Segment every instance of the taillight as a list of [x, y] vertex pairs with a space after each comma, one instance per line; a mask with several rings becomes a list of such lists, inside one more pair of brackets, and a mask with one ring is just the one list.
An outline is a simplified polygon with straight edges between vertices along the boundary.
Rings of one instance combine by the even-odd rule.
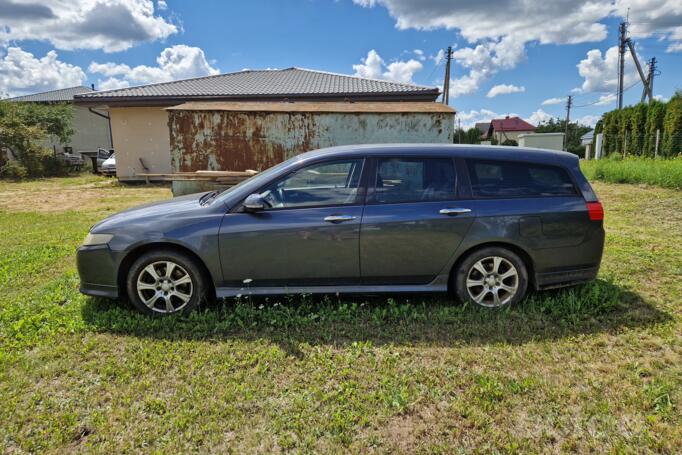
[[600, 221], [604, 219], [604, 211], [603, 207], [601, 203], [597, 201], [598, 202], [588, 202], [586, 203], [588, 211], [589, 219], [592, 221]]

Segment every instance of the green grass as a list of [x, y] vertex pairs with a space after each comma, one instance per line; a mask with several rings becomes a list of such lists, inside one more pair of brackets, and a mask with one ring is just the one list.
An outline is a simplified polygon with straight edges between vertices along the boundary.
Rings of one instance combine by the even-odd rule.
[[618, 155], [607, 159], [585, 161], [581, 160], [581, 167], [588, 179], [614, 183], [646, 184], [675, 189], [682, 189], [682, 156], [671, 159], [659, 159], [628, 157], [624, 159]]
[[[10, 194], [19, 202], [0, 206], [0, 402], [0, 452], [186, 453], [191, 452], [388, 452], [420, 453], [487, 452], [675, 452], [682, 444], [682, 285], [682, 198], [679, 190], [596, 183], [595, 188], [606, 208], [607, 245], [599, 280], [586, 286], [534, 294], [517, 307], [497, 312], [456, 304], [440, 296], [328, 298], [299, 297], [225, 301], [183, 318], [149, 319], [113, 302], [80, 296], [73, 251], [94, 221], [125, 206], [170, 196], [167, 189], [156, 187], [121, 187], [106, 179], [79, 178], [0, 185], [0, 194]], [[88, 202], [76, 206], [60, 199], [66, 190]], [[54, 207], [53, 198], [60, 200], [63, 210]]]

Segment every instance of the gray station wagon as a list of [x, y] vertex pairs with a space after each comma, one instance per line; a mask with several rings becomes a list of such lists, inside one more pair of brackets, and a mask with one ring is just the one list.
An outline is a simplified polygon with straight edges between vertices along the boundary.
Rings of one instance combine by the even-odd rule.
[[603, 208], [579, 168], [577, 157], [569, 153], [510, 147], [403, 144], [334, 147], [301, 154], [224, 191], [190, 195], [134, 208], [112, 216], [94, 225], [76, 254], [83, 294], [112, 298], [128, 298], [135, 307], [151, 316], [189, 311], [205, 300], [242, 295], [305, 293], [453, 292], [460, 300], [497, 308], [520, 301], [530, 286], [537, 290], [575, 284], [596, 278], [604, 245]]

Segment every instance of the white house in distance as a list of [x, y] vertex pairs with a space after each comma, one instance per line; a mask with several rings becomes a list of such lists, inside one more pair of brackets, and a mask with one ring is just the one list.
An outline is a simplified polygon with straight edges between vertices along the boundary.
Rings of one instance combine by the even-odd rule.
[[[74, 105], [73, 127], [75, 131], [69, 143], [63, 144], [54, 139], [49, 140], [46, 145], [57, 153], [69, 151], [75, 152], [88, 151], [95, 151], [99, 148], [108, 149], [112, 148], [109, 119], [106, 112], [97, 111], [84, 106]], [[48, 104], [66, 103], [73, 104], [74, 95], [95, 92], [92, 88], [81, 86], [67, 88], [28, 95], [7, 99], [3, 101]]]

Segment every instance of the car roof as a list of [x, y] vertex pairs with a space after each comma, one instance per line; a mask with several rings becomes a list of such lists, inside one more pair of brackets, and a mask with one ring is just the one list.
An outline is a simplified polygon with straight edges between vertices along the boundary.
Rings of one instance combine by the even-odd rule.
[[537, 163], [572, 165], [577, 163], [578, 157], [573, 154], [566, 152], [533, 148], [510, 146], [475, 145], [467, 144], [422, 144], [416, 143], [406, 144], [373, 144], [337, 146], [319, 149], [299, 155], [300, 160], [316, 159], [320, 157], [331, 158], [336, 157], [340, 158], [350, 155], [382, 156], [386, 155], [397, 156], [411, 156], [424, 154], [495, 160], [525, 161]]

